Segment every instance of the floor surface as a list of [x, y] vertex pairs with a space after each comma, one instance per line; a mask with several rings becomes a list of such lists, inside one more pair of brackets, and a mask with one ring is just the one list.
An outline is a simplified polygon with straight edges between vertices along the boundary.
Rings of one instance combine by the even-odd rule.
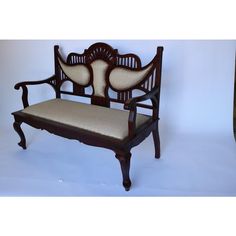
[[236, 143], [231, 136], [181, 134], [161, 134], [161, 159], [157, 160], [154, 156], [153, 140], [151, 135], [141, 144], [132, 150], [131, 168], [130, 172], [132, 187], [129, 192], [123, 190], [119, 162], [115, 159], [112, 151], [85, 145], [74, 140], [69, 140], [23, 125], [27, 141], [27, 150], [21, 149], [17, 144], [19, 138], [12, 128], [1, 130], [0, 137], [0, 196], [7, 196], [236, 196]]

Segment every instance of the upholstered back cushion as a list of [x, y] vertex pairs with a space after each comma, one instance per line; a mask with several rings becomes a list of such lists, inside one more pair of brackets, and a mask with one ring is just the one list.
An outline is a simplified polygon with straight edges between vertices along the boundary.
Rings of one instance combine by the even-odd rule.
[[105, 88], [106, 84], [105, 77], [106, 71], [109, 65], [108, 63], [103, 60], [96, 60], [92, 62], [91, 65], [93, 72], [93, 79], [94, 95], [96, 96], [105, 97]]
[[79, 65], [75, 65], [71, 66], [66, 64], [59, 58], [59, 62], [61, 67], [63, 71], [66, 75], [68, 77], [73, 81], [78, 84], [84, 86], [85, 86], [89, 83], [90, 79], [90, 73], [88, 68], [87, 67], [87, 66], [81, 64]]
[[[122, 67], [116, 67], [110, 72], [109, 79], [110, 84], [113, 89], [122, 91], [123, 90], [127, 90], [134, 87], [140, 83], [145, 77], [149, 72], [153, 65], [154, 64], [150, 64], [150, 65], [140, 70]], [[93, 79], [92, 84], [94, 91], [94, 96], [105, 97], [106, 77], [105, 79], [107, 68], [108, 70], [109, 65], [107, 62], [101, 59], [97, 59], [90, 64], [93, 72]], [[64, 62], [59, 58], [59, 63], [61, 68], [68, 78], [69, 78], [76, 83], [82, 86], [85, 86], [89, 84], [91, 76], [88, 66], [81, 64], [69, 65]]]
[[112, 87], [117, 90], [127, 90], [135, 86], [141, 82], [149, 72], [153, 65], [151, 63], [149, 66], [144, 69], [140, 70], [129, 69], [121, 67], [114, 68], [111, 72], [109, 77], [109, 81]]

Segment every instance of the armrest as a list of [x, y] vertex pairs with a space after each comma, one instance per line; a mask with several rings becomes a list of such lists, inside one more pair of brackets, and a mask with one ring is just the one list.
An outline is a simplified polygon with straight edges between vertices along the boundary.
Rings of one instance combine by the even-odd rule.
[[159, 91], [157, 88], [144, 95], [126, 100], [124, 105], [124, 109], [126, 109], [130, 110], [129, 115], [128, 124], [129, 132], [129, 137], [133, 137], [135, 135], [136, 123], [137, 107], [137, 103], [140, 102], [145, 101], [149, 99], [151, 99], [153, 106], [153, 113], [152, 117], [154, 121], [155, 120], [158, 119], [157, 114], [158, 114], [157, 110], [158, 108], [157, 106], [158, 104], [156, 95], [160, 92]]
[[154, 95], [158, 94], [159, 90], [157, 89], [155, 89], [153, 90], [148, 93], [144, 94], [144, 95], [129, 99], [125, 101], [124, 108], [128, 110], [132, 109], [132, 107], [137, 106], [135, 105], [139, 102], [145, 101], [149, 99], [154, 100], [152, 99], [156, 100], [156, 96]]
[[55, 78], [56, 80], [55, 75], [51, 76], [50, 78], [42, 80], [36, 81], [26, 81], [18, 83], [13, 87], [17, 90], [19, 90], [20, 87], [30, 85], [37, 85], [46, 83], [51, 85], [51, 82], [55, 80]]
[[55, 75], [54, 75], [50, 77], [50, 78], [42, 80], [36, 81], [26, 81], [18, 83], [13, 87], [17, 90], [19, 90], [21, 87], [23, 92], [22, 95], [22, 100], [24, 108], [28, 107], [29, 106], [28, 99], [28, 90], [27, 86], [30, 85], [34, 85], [47, 84], [51, 85], [54, 89], [56, 92], [56, 82], [55, 84], [56, 79]]

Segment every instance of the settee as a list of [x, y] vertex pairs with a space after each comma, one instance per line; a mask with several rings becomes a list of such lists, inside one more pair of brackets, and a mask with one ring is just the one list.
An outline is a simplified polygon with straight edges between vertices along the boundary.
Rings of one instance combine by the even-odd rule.
[[[20, 82], [15, 85], [15, 89], [22, 89], [22, 95], [23, 109], [12, 113], [14, 117], [14, 122], [13, 127], [20, 137], [19, 146], [26, 150], [26, 141], [25, 136], [21, 128], [21, 124], [25, 123], [35, 128], [46, 130], [51, 133], [70, 139], [75, 139], [83, 143], [94, 146], [101, 147], [113, 150], [120, 163], [123, 180], [123, 186], [127, 192], [131, 186], [131, 181], [129, 176], [131, 153], [131, 149], [135, 146], [139, 144], [148, 136], [152, 133], [155, 150], [155, 158], [160, 158], [160, 141], [158, 128], [162, 62], [163, 47], [158, 47], [156, 54], [152, 61], [142, 68], [140, 57], [132, 53], [120, 55], [118, 51], [107, 44], [99, 42], [92, 45], [81, 54], [75, 53], [70, 53], [65, 60], [59, 52], [59, 46], [54, 46], [54, 54], [55, 74], [46, 80]], [[55, 90], [55, 98], [32, 105], [29, 105], [28, 98], [28, 86], [47, 84]], [[77, 102], [63, 98], [64, 94], [89, 98], [92, 103], [88, 103]], [[72, 91], [66, 90], [63, 84], [67, 81], [71, 82], [73, 86]], [[139, 108], [151, 110], [151, 115], [142, 114], [136, 110]], [[123, 110], [111, 108], [112, 103], [118, 103], [123, 104]], [[142, 91], [142, 95], [135, 96], [136, 90]], [[149, 104], [145, 103], [146, 100], [150, 100]]]

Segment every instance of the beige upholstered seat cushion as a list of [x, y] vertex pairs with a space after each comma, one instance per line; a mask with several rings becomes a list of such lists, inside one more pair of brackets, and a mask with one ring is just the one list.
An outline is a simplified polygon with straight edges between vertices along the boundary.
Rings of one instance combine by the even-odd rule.
[[[30, 106], [21, 111], [22, 112], [61, 123], [69, 125], [100, 134], [122, 140], [123, 139], [128, 136], [128, 120], [129, 112], [115, 109], [107, 108], [99, 106], [81, 103], [67, 100], [59, 99], [54, 99], [48, 101], [33, 105]], [[138, 127], [142, 124], [146, 122], [150, 117], [142, 114], [137, 114], [136, 125]]]

